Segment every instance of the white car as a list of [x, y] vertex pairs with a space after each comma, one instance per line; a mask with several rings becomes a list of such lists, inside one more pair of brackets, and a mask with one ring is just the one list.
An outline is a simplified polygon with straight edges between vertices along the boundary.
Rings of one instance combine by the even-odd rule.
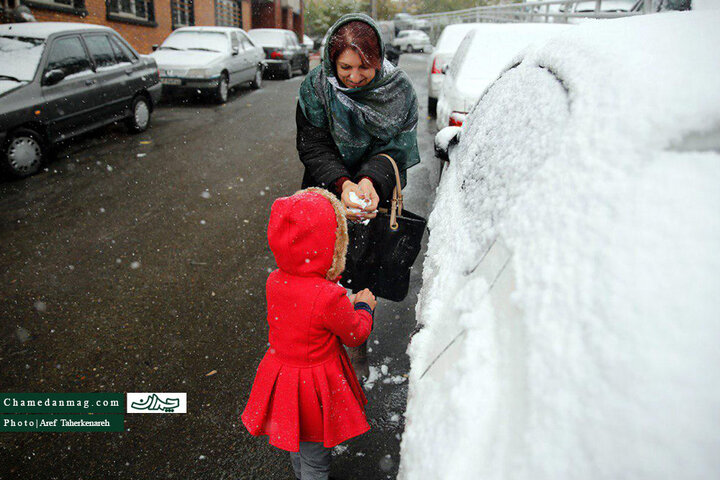
[[441, 92], [438, 100], [436, 121], [438, 130], [451, 125], [461, 126], [465, 117], [480, 97], [483, 92], [522, 49], [533, 43], [537, 43], [570, 27], [561, 25], [525, 23], [521, 24], [485, 24], [467, 33], [446, 70]]
[[430, 233], [416, 315], [422, 328], [413, 338], [408, 351], [411, 363], [406, 421], [401, 446], [398, 480], [451, 479], [718, 479], [720, 442], [717, 419], [720, 408], [720, 189], [720, 11], [689, 11], [598, 21], [573, 27], [522, 54], [487, 90], [461, 127], [449, 127], [438, 134], [437, 149], [450, 154], [429, 220]]
[[248, 82], [254, 88], [261, 88], [265, 56], [262, 48], [256, 45], [242, 29], [229, 27], [183, 27], [174, 31], [151, 55], [158, 64], [163, 90], [183, 90], [191, 92], [204, 91], [212, 93], [218, 102], [223, 103], [227, 101], [229, 88]]
[[430, 115], [435, 115], [436, 111], [437, 103], [441, 90], [444, 77], [444, 71], [449, 63], [466, 34], [479, 26], [487, 25], [480, 23], [470, 23], [468, 24], [459, 24], [449, 25], [445, 27], [436, 44], [434, 49], [429, 58], [428, 67], [428, 111]]
[[419, 51], [420, 52], [427, 52], [432, 50], [432, 45], [429, 37], [425, 32], [418, 30], [404, 30], [399, 32], [397, 36], [392, 41], [393, 45], [403, 51], [410, 53]]
[[307, 35], [303, 35], [303, 41], [302, 43], [306, 48], [308, 52], [312, 51], [314, 48], [314, 40]]

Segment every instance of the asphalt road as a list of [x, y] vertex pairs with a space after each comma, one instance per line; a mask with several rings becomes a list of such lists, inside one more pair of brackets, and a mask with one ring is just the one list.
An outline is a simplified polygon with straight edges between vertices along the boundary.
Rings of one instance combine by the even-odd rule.
[[[127, 135], [119, 125], [104, 129], [65, 145], [44, 172], [25, 180], [0, 180], [0, 392], [188, 392], [188, 413], [168, 415], [126, 414], [124, 433], [0, 433], [0, 478], [36, 479], [151, 478], [213, 479], [293, 479], [287, 454], [248, 434], [238, 418], [248, 398], [256, 367], [268, 344], [263, 284], [275, 264], [266, 240], [266, 226], [272, 200], [298, 190], [302, 171], [295, 148], [294, 108], [302, 76], [285, 81], [266, 81], [261, 91], [239, 89], [223, 107], [199, 101], [163, 103], [154, 113], [151, 130], [139, 135]], [[402, 303], [380, 301], [368, 359], [380, 376], [368, 393], [371, 431], [335, 450], [332, 475], [348, 480], [396, 478], [403, 427], [409, 362], [405, 353], [414, 322], [414, 308], [421, 281], [422, 255], [413, 271], [411, 295]], [[420, 101], [419, 139], [423, 163], [410, 171], [406, 207], [427, 216], [437, 179], [431, 145], [435, 126], [426, 113], [425, 55], [403, 55], [401, 65], [413, 78]]]

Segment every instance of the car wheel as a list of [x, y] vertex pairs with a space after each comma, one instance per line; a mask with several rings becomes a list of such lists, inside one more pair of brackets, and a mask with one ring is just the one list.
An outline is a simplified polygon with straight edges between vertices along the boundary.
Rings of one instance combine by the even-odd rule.
[[45, 153], [45, 145], [41, 135], [33, 130], [23, 128], [17, 130], [10, 134], [4, 146], [2, 164], [3, 170], [15, 177], [25, 177], [35, 174], [40, 168], [44, 159]]
[[228, 77], [226, 73], [222, 73], [214, 96], [217, 103], [222, 104], [226, 103], [228, 99], [229, 91], [229, 81]]
[[288, 61], [286, 65], [286, 68], [284, 72], [283, 73], [284, 78], [287, 79], [291, 79], [293, 75], [293, 71], [291, 61]]
[[434, 116], [436, 116], [437, 112], [437, 105], [438, 99], [436, 98], [428, 97], [428, 111], [429, 115]]
[[309, 58], [305, 58], [301, 70], [301, 71], [303, 75], [307, 75], [309, 71]]
[[133, 100], [131, 107], [130, 117], [126, 121], [126, 126], [130, 132], [137, 133], [145, 131], [149, 126], [151, 115], [151, 111], [148, 99], [142, 95], [138, 95]]
[[251, 88], [256, 89], [262, 88], [263, 70], [261, 66], [257, 66], [254, 78], [252, 82], [251, 83]]
[[413, 52], [413, 48], [412, 46], [408, 44], [406, 47], [406, 51], [407, 53], [411, 53]]

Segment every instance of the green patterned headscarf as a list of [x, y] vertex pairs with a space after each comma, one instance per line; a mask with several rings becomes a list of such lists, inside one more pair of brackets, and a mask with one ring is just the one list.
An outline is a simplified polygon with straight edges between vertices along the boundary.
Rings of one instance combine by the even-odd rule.
[[384, 44], [378, 27], [369, 16], [362, 14], [348, 14], [339, 19], [328, 31], [322, 64], [312, 70], [303, 81], [300, 88], [299, 103], [303, 113], [310, 123], [319, 128], [328, 128], [340, 152], [343, 161], [348, 167], [355, 168], [365, 160], [379, 153], [386, 153], [395, 159], [403, 175], [406, 169], [420, 162], [417, 141], [418, 104], [416, 94], [406, 73], [385, 60], [372, 81], [366, 86], [348, 89], [339, 82], [329, 55], [331, 38], [340, 27], [352, 21], [361, 21], [370, 25], [378, 35], [381, 56], [384, 60]]

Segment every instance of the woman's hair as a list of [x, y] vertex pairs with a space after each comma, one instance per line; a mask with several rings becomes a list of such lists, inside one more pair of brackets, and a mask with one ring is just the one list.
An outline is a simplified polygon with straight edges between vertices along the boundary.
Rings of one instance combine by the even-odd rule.
[[337, 30], [329, 40], [329, 57], [334, 65], [338, 58], [346, 49], [351, 48], [356, 51], [364, 63], [378, 70], [382, 67], [382, 61], [378, 36], [375, 30], [367, 23], [360, 21], [353, 21], [344, 25]]

